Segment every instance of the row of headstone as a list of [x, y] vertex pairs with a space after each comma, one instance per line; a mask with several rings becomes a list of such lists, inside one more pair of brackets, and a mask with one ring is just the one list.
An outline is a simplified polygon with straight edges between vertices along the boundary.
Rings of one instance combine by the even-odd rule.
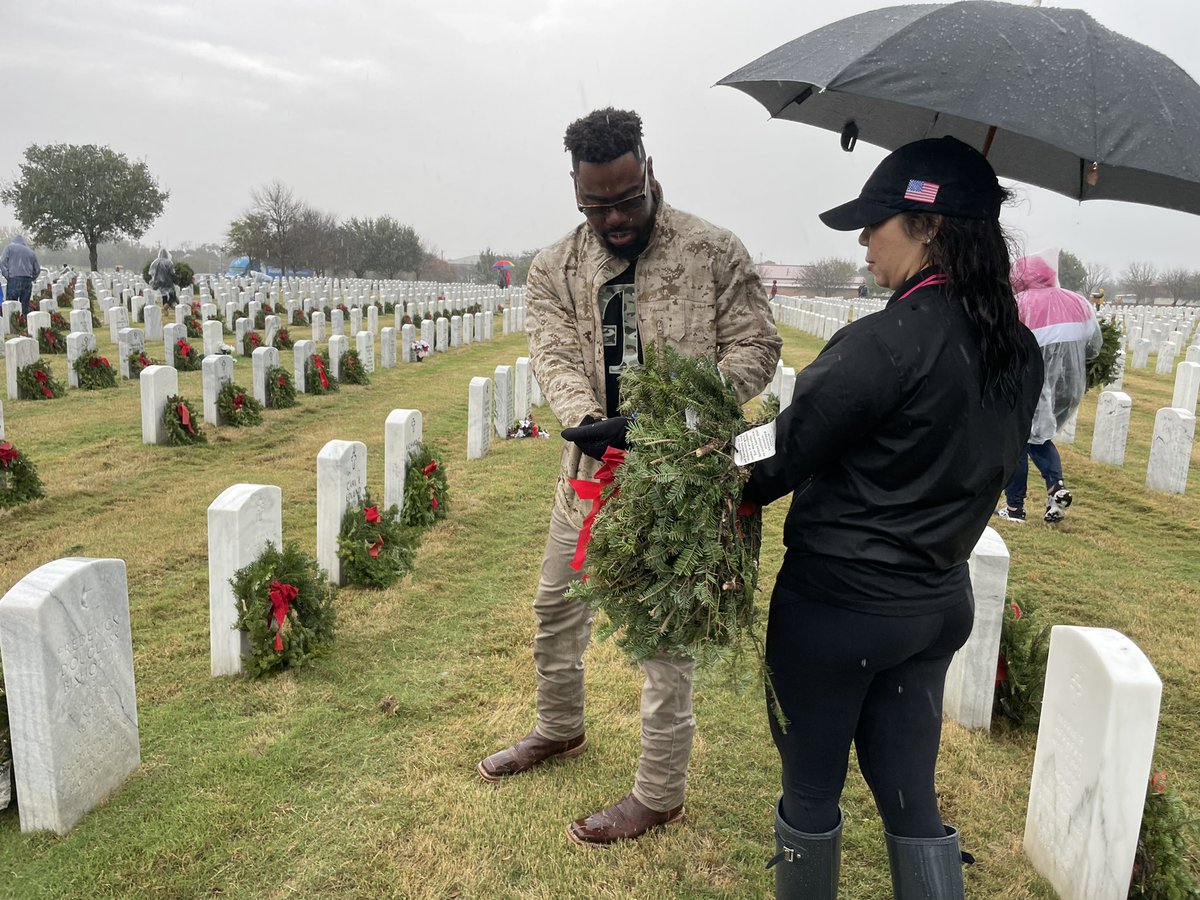
[[[1036, 869], [1050, 881], [1060, 896], [1074, 900], [1118, 900], [1128, 893], [1154, 745], [1162, 685], [1149, 660], [1129, 638], [1109, 629], [1057, 625], [1052, 630], [1023, 846]], [[988, 729], [992, 718], [1001, 632], [1006, 605], [1009, 553], [998, 533], [989, 526], [976, 545], [968, 563], [976, 612], [970, 637], [953, 658], [945, 678], [944, 714], [970, 729]]]
[[769, 303], [775, 322], [827, 340], [839, 329], [846, 324], [883, 309], [887, 301], [867, 298], [844, 299], [836, 298], [815, 298], [791, 296], [779, 294]]

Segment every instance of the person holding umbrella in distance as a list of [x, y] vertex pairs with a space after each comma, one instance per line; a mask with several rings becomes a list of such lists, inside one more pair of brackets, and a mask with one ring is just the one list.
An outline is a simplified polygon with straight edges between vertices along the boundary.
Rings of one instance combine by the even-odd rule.
[[901, 900], [964, 896], [958, 831], [942, 823], [934, 787], [945, 675], [952, 656], [971, 633], [974, 611], [967, 562], [1027, 441], [1043, 378], [1035, 337], [1021, 324], [1009, 280], [1010, 250], [998, 217], [1007, 194], [982, 154], [949, 136], [911, 142], [892, 152], [872, 173], [858, 198], [820, 215], [834, 230], [859, 230], [869, 269], [880, 286], [894, 291], [885, 309], [845, 326], [797, 377], [791, 405], [776, 419], [775, 455], [755, 465], [742, 499], [763, 505], [793, 494], [784, 530], [786, 553], [771, 599], [765, 654], [779, 708], [771, 708], [771, 730], [782, 761], [782, 789], [776, 812], [775, 886], [777, 898], [836, 898], [842, 817], [839, 805], [852, 741], [884, 824], [895, 896]]

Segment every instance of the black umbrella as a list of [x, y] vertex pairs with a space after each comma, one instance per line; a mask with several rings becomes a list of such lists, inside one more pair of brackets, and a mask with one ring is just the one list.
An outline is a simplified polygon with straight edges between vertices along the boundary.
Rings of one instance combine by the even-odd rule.
[[990, 0], [891, 7], [846, 18], [798, 38], [755, 60], [718, 82], [742, 90], [763, 104], [772, 115], [841, 132], [843, 148], [852, 149], [857, 138], [890, 149], [926, 137], [953, 135], [984, 151], [998, 174], [1076, 198], [1125, 200], [1200, 214], [1200, 85], [1165, 55], [1103, 27], [1081, 10], [1024, 7]]

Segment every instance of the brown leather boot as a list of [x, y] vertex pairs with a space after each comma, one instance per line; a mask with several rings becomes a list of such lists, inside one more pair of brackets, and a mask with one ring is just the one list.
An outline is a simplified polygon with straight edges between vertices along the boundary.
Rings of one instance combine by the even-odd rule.
[[532, 730], [528, 735], [513, 745], [486, 758], [478, 764], [477, 771], [482, 779], [489, 782], [497, 782], [503, 779], [526, 771], [548, 760], [556, 758], [569, 758], [582, 754], [588, 745], [584, 734], [565, 741], [555, 741], [543, 737]]
[[683, 804], [667, 812], [656, 811], [647, 807], [634, 797], [632, 793], [615, 804], [590, 816], [576, 820], [567, 829], [567, 836], [572, 842], [582, 846], [607, 846], [619, 840], [636, 839], [650, 830], [677, 821], [682, 817], [684, 809]]

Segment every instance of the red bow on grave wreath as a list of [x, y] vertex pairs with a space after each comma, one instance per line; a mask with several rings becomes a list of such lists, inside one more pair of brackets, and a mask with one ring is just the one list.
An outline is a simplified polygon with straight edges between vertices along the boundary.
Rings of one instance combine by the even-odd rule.
[[181, 356], [185, 358], [190, 355], [192, 349], [188, 343], [182, 339], [176, 344]]
[[371, 523], [377, 523], [381, 521], [377, 506], [373, 506], [364, 508], [364, 517], [366, 522]]
[[244, 393], [238, 393], [233, 398], [233, 406], [235, 411], [240, 411], [244, 405], [246, 397]]
[[46, 383], [48, 381], [48, 377], [47, 373], [41, 370], [34, 371], [35, 380], [40, 384], [42, 393], [47, 397], [52, 398], [54, 393]]
[[323, 388], [328, 390], [329, 386], [329, 382], [325, 370], [323, 360], [319, 354], [312, 357], [313, 363], [318, 372], [319, 377]]
[[274, 646], [275, 651], [283, 651], [281, 631], [291, 603], [298, 595], [298, 589], [290, 584], [275, 581], [270, 585], [269, 593], [272, 609], [272, 614], [277, 624]]
[[190, 414], [185, 403], [181, 402], [177, 404], [177, 412], [180, 419], [181, 423], [187, 430], [192, 435], [196, 434], [190, 420]]
[[10, 442], [0, 442], [0, 464], [7, 468], [14, 461], [18, 458], [19, 454]]
[[369, 554], [372, 558], [378, 558], [380, 552], [384, 544], [383, 538], [381, 534], [377, 534], [377, 538], [374, 544], [372, 544], [368, 550]]
[[437, 461], [435, 459], [423, 468], [423, 473], [430, 483], [431, 509], [437, 510], [439, 502], [436, 496], [434, 486], [431, 477], [433, 473], [437, 471], [438, 467]]
[[615, 488], [607, 499], [603, 495], [604, 489], [615, 480], [615, 472], [625, 460], [625, 451], [608, 446], [602, 457], [603, 464], [597, 472], [595, 481], [572, 479], [569, 483], [580, 499], [592, 499], [593, 505], [583, 522], [579, 535], [575, 555], [568, 565], [577, 571], [581, 570], [586, 557], [586, 549], [591, 537], [592, 528], [597, 514], [611, 497], [617, 495], [619, 488]]

